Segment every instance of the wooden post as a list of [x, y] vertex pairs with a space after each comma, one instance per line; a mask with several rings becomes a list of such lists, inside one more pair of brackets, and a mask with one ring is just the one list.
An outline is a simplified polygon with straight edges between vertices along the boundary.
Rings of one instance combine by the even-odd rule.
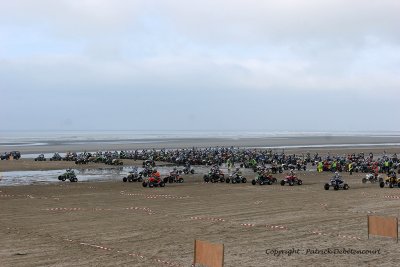
[[197, 240], [194, 240], [194, 256], [193, 267], [197, 266], [196, 265], [196, 261], [197, 263], [196, 258], [196, 246], [197, 248], [196, 244]]
[[398, 218], [396, 218], [396, 222], [397, 236], [397, 244], [398, 242]]
[[223, 267], [224, 263], [224, 249], [225, 247], [223, 243], [222, 246], [222, 267]]
[[210, 267], [223, 267], [224, 263], [224, 245], [222, 244], [213, 244], [206, 241], [196, 240], [195, 239], [194, 258], [193, 266], [196, 266], [196, 264], [199, 264]]
[[398, 243], [398, 237], [399, 233], [398, 228], [398, 217], [388, 217], [371, 215], [367, 215], [368, 238], [369, 239], [370, 234], [374, 235], [383, 236], [394, 238], [395, 238], [397, 243]]

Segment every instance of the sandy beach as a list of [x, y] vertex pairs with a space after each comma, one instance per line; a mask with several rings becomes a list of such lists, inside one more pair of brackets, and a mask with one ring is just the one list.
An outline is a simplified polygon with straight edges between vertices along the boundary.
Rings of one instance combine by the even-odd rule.
[[[362, 184], [361, 180], [366, 174], [356, 173], [351, 176], [343, 172], [345, 181], [351, 186], [349, 191], [324, 191], [323, 184], [331, 178], [332, 173], [318, 173], [310, 167], [310, 171], [297, 173], [305, 184], [291, 187], [277, 184], [268, 186], [254, 186], [250, 183], [234, 185], [230, 184], [204, 184], [202, 178], [204, 168], [198, 168], [195, 175], [186, 175], [184, 184], [169, 184], [164, 188], [143, 188], [140, 183], [122, 183], [121, 176], [109, 181], [92, 181], [73, 183], [56, 181], [48, 184], [13, 186], [0, 186], [0, 237], [2, 241], [0, 252], [0, 266], [190, 266], [193, 259], [193, 241], [198, 239], [225, 244], [225, 266], [354, 266], [397, 266], [398, 244], [391, 239], [378, 237], [367, 238], [367, 214], [398, 216], [400, 188], [381, 188], [376, 184]], [[36, 162], [32, 159], [0, 161], [0, 171], [45, 170], [91, 168], [108, 168], [103, 164], [76, 165], [70, 162]], [[400, 152], [399, 146], [368, 147], [352, 147], [288, 149], [287, 153], [304, 153], [308, 151], [341, 155], [361, 151], [375, 154]], [[308, 254], [307, 250], [328, 249], [378, 250], [380, 254], [360, 255], [329, 255]], [[277, 256], [267, 254], [266, 249], [301, 249], [300, 254]], [[142, 161], [124, 160], [124, 166], [141, 165]], [[250, 179], [254, 178], [254, 172], [246, 168], [244, 175]], [[57, 151], [70, 150], [74, 147], [57, 147]], [[189, 147], [200, 143], [192, 142], [183, 147]], [[233, 144], [226, 140], [218, 145]], [[32, 152], [38, 151], [27, 148], [20, 150]], [[46, 147], [46, 151], [54, 151], [54, 147]], [[285, 174], [276, 174], [279, 181]], [[211, 146], [216, 143], [211, 142], [204, 145]], [[133, 149], [131, 146], [120, 149]], [[258, 146], [262, 145], [258, 139]]]

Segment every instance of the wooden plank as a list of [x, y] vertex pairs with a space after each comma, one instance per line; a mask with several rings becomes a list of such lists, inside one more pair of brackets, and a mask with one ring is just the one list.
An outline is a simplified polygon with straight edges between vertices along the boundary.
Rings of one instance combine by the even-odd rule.
[[211, 267], [223, 267], [224, 257], [224, 245], [222, 244], [216, 244], [210, 243], [205, 241], [195, 240], [194, 259], [194, 265], [199, 264], [206, 265], [204, 266]]
[[368, 217], [368, 235], [374, 235], [390, 237], [397, 239], [398, 239], [398, 221], [397, 217], [391, 217], [375, 216], [371, 215], [369, 216]]

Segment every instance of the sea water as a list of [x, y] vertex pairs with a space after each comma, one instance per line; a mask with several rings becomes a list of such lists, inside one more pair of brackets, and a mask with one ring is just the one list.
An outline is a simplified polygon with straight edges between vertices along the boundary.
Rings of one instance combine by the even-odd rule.
[[[101, 144], [147, 144], [168, 142], [170, 140], [183, 139], [187, 140], [200, 138], [204, 139], [211, 138], [219, 138], [229, 140], [237, 140], [249, 138], [268, 138], [276, 140], [291, 140], [301, 137], [325, 137], [329, 138], [336, 137], [358, 137], [369, 138], [375, 141], [366, 143], [367, 144], [373, 143], [381, 145], [399, 145], [399, 142], [378, 142], [388, 138], [396, 138], [400, 141], [400, 132], [303, 132], [299, 131], [295, 132], [283, 131], [168, 131], [162, 130], [156, 131], [151, 131], [0, 131], [0, 147], [15, 147], [15, 150], [22, 146], [45, 146], [50, 144], [67, 145], [81, 145], [90, 143]], [[314, 147], [316, 144], [311, 143], [312, 139], [310, 139], [310, 144], [304, 144], [300, 147], [307, 147], [307, 145]], [[348, 146], [350, 144], [333, 144], [336, 145], [344, 145]]]

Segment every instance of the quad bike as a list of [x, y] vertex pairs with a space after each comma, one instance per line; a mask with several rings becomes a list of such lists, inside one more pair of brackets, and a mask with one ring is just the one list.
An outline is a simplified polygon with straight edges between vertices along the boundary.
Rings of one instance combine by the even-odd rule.
[[271, 168], [271, 172], [274, 174], [281, 173], [283, 173], [283, 169], [282, 166], [272, 166]]
[[152, 172], [153, 174], [153, 168], [148, 166], [147, 166], [140, 172], [139, 173], [139, 174], [142, 178], [142, 176], [145, 177], [151, 176]]
[[389, 187], [390, 188], [397, 187], [395, 186], [400, 187], [400, 179], [399, 179], [394, 176], [388, 176], [385, 180], [380, 182], [380, 188], [386, 187], [385, 186], [385, 185]]
[[119, 165], [123, 165], [123, 162], [121, 160], [117, 159], [109, 159], [104, 163], [108, 165], [112, 165], [116, 166]]
[[257, 185], [255, 184], [263, 185], [267, 185], [265, 184], [272, 185], [273, 183], [277, 183], [277, 179], [271, 175], [259, 175], [254, 179], [252, 181], [252, 185]]
[[231, 182], [233, 184], [246, 183], [247, 181], [247, 179], [241, 175], [237, 174], [230, 174], [228, 178], [226, 178], [226, 183], [230, 183]]
[[344, 182], [345, 181], [340, 178], [331, 177], [330, 182], [325, 184], [324, 187], [325, 190], [329, 190], [330, 187], [333, 187], [334, 190], [340, 190], [338, 189], [348, 190], [349, 188], [348, 184]]
[[11, 158], [15, 160], [17, 160], [21, 158], [21, 153], [18, 151], [13, 151], [9, 152], [6, 152], [0, 155], [0, 159], [3, 160], [10, 160]]
[[143, 178], [142, 177], [138, 172], [136, 167], [134, 170], [130, 171], [127, 177], [123, 177], [123, 182], [143, 182]]
[[193, 168], [189, 166], [185, 166], [185, 168], [180, 172], [183, 172], [185, 174], [194, 174], [195, 172]]
[[77, 154], [74, 152], [70, 153], [72, 152], [68, 152], [63, 159], [63, 161], [75, 161], [77, 158]]
[[63, 181], [67, 180], [68, 178], [70, 181], [71, 182], [78, 182], [78, 180], [74, 171], [75, 170], [67, 169], [65, 173], [59, 176], [58, 175], [58, 180]]
[[254, 160], [249, 160], [241, 164], [241, 167], [247, 168], [251, 168], [253, 169], [257, 167], [257, 162]]
[[286, 179], [281, 180], [280, 184], [283, 186], [286, 184], [290, 185], [288, 186], [293, 186], [295, 184], [302, 185], [302, 180], [297, 178], [295, 175], [288, 175], [284, 178]]
[[62, 157], [57, 153], [56, 153], [48, 160], [53, 161], [62, 161]]
[[147, 186], [151, 188], [156, 187], [164, 187], [165, 185], [164, 181], [160, 180], [162, 179], [157, 179], [153, 177], [149, 177], [149, 178], [142, 182], [142, 186], [144, 187], [148, 187]]
[[383, 182], [383, 178], [379, 175], [376, 175], [372, 173], [370, 173], [365, 176], [367, 177], [362, 178], [362, 183], [366, 183], [368, 182], [375, 183], [379, 181], [379, 182]]
[[33, 160], [38, 161], [46, 161], [46, 159], [44, 155], [45, 154], [41, 154]]
[[204, 182], [208, 183], [209, 182], [215, 183], [220, 182], [225, 182], [224, 174], [219, 170], [214, 170], [216, 171], [211, 171], [207, 174], [203, 176]]
[[147, 166], [155, 167], [155, 165], [156, 165], [154, 160], [149, 159], [144, 161], [143, 160], [142, 167], [145, 168]]
[[184, 181], [184, 179], [178, 174], [172, 174], [171, 172], [171, 174], [163, 179], [164, 183], [183, 183]]
[[18, 151], [11, 151], [10, 153], [13, 158], [13, 159], [17, 160], [21, 158], [21, 153]]
[[89, 162], [87, 158], [83, 157], [79, 157], [75, 160], [75, 164], [88, 164], [88, 162]]
[[307, 166], [305, 165], [307, 164], [303, 164], [303, 165], [299, 163], [298, 164], [297, 162], [296, 167], [298, 171], [302, 170], [306, 171]]

